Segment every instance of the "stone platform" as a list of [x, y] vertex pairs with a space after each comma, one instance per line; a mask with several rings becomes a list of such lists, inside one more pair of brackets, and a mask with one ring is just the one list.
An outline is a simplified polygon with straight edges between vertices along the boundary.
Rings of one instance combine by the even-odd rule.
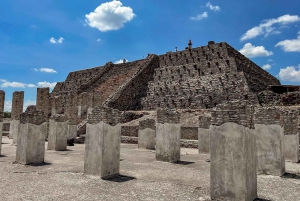
[[[210, 200], [210, 163], [205, 160], [209, 159], [209, 154], [198, 154], [198, 149], [191, 149], [181, 148], [181, 163], [174, 163], [160, 162], [155, 160], [155, 151], [150, 150], [138, 149], [138, 145], [126, 144], [121, 144], [121, 151], [120, 172], [122, 176], [112, 180], [102, 180], [94, 176], [87, 176], [83, 174], [85, 144], [78, 144], [68, 148], [67, 151], [60, 151], [46, 150], [45, 157], [45, 163], [37, 166], [26, 166], [18, 164], [13, 164], [15, 157], [16, 147], [11, 145], [13, 140], [3, 137], [2, 151], [3, 157], [0, 157], [0, 192], [1, 200], [11, 201], [16, 200], [40, 200], [44, 201], [57, 200], [83, 200], [87, 201], [98, 200], [114, 201], [141, 200], [177, 200], [206, 201]], [[263, 199], [275, 201], [280, 201], [284, 200], [295, 201], [299, 200], [300, 176], [293, 178], [285, 178], [269, 175], [258, 175], [258, 196]], [[300, 163], [294, 163], [286, 162], [286, 170], [291, 173], [300, 173]], [[291, 174], [287, 177], [295, 176]]]

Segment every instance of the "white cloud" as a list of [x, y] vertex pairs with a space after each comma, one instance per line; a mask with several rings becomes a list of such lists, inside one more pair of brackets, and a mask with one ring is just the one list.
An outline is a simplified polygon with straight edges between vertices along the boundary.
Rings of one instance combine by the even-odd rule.
[[[121, 59], [116, 61], [115, 60], [114, 64], [118, 64], [123, 63], [123, 60], [125, 59]], [[126, 62], [128, 62], [127, 58], [126, 60], [125, 58]]]
[[27, 87], [32, 88], [37, 86], [33, 84], [27, 84]]
[[278, 18], [275, 19], [273, 18], [274, 19], [263, 20], [259, 25], [252, 28], [247, 31], [240, 39], [242, 41], [257, 37], [258, 36], [264, 34], [265, 36], [266, 37], [271, 34], [278, 34], [281, 32], [275, 29], [277, 28], [272, 26], [277, 24], [281, 26], [281, 28], [283, 28], [287, 27], [288, 24], [300, 21], [300, 17], [297, 15], [287, 15], [289, 14], [278, 17]]
[[40, 68], [41, 73], [42, 72], [51, 73], [56, 73], [58, 72], [53, 69], [49, 68]]
[[25, 88], [26, 86], [26, 84], [18, 82], [10, 82], [6, 80], [2, 79], [1, 78], [0, 82], [2, 82], [0, 86], [4, 88], [10, 87], [15, 88]]
[[57, 83], [58, 82], [54, 82], [52, 83], [44, 81], [45, 82], [39, 82], [38, 81], [37, 86], [41, 88], [48, 87], [52, 89], [54, 88]]
[[267, 61], [272, 62], [273, 60], [272, 59], [268, 59]]
[[288, 40], [284, 40], [279, 42], [275, 45], [275, 47], [280, 46], [281, 46], [282, 49], [286, 52], [300, 52], [300, 32], [299, 30], [297, 39]]
[[51, 37], [49, 41], [51, 42], [49, 43], [58, 44], [56, 43], [60, 44], [63, 43], [64, 39], [65, 38], [60, 37], [59, 39], [55, 39], [54, 37]]
[[202, 14], [198, 14], [198, 15], [194, 17], [190, 17], [190, 20], [195, 20], [196, 21], [201, 20], [208, 17], [208, 16], [207, 12], [203, 12]]
[[99, 38], [98, 37], [97, 42], [100, 42], [102, 40]]
[[37, 72], [54, 73], [57, 73], [57, 71], [51, 68], [39, 68], [41, 69], [33, 68], [35, 69], [31, 69]]
[[268, 51], [264, 48], [266, 47], [260, 46], [254, 46], [250, 43], [246, 43], [242, 49], [238, 51], [241, 53], [250, 58], [257, 57], [261, 57], [273, 55], [273, 52], [272, 51]]
[[218, 6], [213, 6], [209, 1], [206, 5], [206, 7], [207, 7], [211, 10], [215, 11], [219, 11], [220, 9], [220, 7]]
[[280, 69], [279, 76], [279, 77], [282, 81], [299, 82], [300, 82], [300, 65], [299, 63], [298, 67], [291, 66], [285, 67], [287, 68]]
[[12, 102], [11, 100], [6, 100], [4, 103], [4, 111], [11, 112]]
[[86, 19], [85, 21], [90, 27], [95, 28], [103, 32], [113, 30], [117, 30], [123, 27], [125, 23], [130, 21], [136, 16], [133, 12], [132, 8], [123, 6], [122, 5], [121, 1], [114, 0], [110, 2], [103, 3], [99, 6], [92, 12], [88, 14], [85, 15]]
[[271, 69], [271, 65], [270, 64], [266, 64], [261, 67], [265, 70], [270, 70]]

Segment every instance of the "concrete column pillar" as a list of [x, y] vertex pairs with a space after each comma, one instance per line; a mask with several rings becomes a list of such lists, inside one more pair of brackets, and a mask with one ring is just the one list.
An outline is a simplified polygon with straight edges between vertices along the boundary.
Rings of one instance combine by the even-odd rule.
[[[20, 117], [20, 115], [23, 111], [24, 95], [24, 91], [15, 91], [13, 94], [12, 102], [11, 117], [11, 124], [10, 128], [9, 137], [11, 139], [13, 139], [13, 144], [16, 144], [17, 142], [18, 129], [18, 125]], [[15, 120], [17, 121], [14, 121]]]
[[155, 120], [153, 119], [144, 119], [146, 120], [139, 121], [138, 140], [138, 148], [149, 149], [155, 149], [155, 128]]
[[67, 149], [68, 131], [68, 122], [66, 117], [61, 115], [57, 115], [52, 117], [51, 118], [49, 121], [49, 130], [48, 145], [47, 150], [63, 151]]
[[199, 153], [209, 153], [210, 151], [210, 134], [209, 130], [211, 123], [211, 117], [207, 116], [199, 116], [199, 120], [198, 137], [198, 149]]
[[255, 135], [252, 135], [250, 129], [244, 126], [229, 122], [218, 126], [212, 126], [210, 130], [210, 175], [211, 195], [211, 199], [225, 199], [236, 201], [253, 201], [257, 196], [257, 177], [256, 168], [257, 164], [256, 151], [256, 142]]
[[3, 114], [4, 110], [5, 98], [5, 92], [2, 90], [0, 90], [0, 156], [1, 156], [2, 140], [3, 124]]
[[50, 107], [49, 92], [50, 88], [48, 87], [44, 88], [37, 88], [37, 94], [36, 105], [36, 109], [44, 112], [47, 117], [49, 115], [51, 111], [50, 112]]
[[297, 163], [299, 160], [299, 142], [298, 123], [298, 119], [299, 111], [295, 110], [291, 110], [287, 109], [288, 110], [283, 111], [283, 116], [284, 136], [284, 153], [285, 159], [286, 161], [295, 162]]
[[159, 109], [157, 112], [156, 136], [156, 160], [160, 161], [171, 162], [175, 162], [180, 161], [180, 143], [181, 133], [180, 114], [175, 110], [166, 110]]
[[2, 134], [3, 126], [3, 122], [0, 122], [0, 155], [1, 157], [2, 143]]
[[256, 141], [257, 146], [258, 168], [258, 173], [264, 173], [273, 175], [278, 176], [282, 176], [285, 172], [284, 142], [284, 130], [282, 126], [282, 114], [280, 110], [274, 107], [268, 108], [257, 108], [254, 114], [254, 125], [255, 129], [253, 130], [253, 134], [256, 135], [257, 143]]
[[41, 111], [35, 111], [31, 113], [22, 113], [20, 116], [20, 122], [18, 140], [17, 142], [16, 161], [21, 164], [28, 164], [43, 163], [45, 155], [45, 138], [47, 131], [46, 118], [45, 114]]
[[85, 174], [90, 174], [99, 176], [103, 179], [107, 178], [112, 177], [119, 174], [120, 162], [120, 144], [121, 130], [120, 119], [121, 115], [119, 111], [111, 108], [99, 106], [94, 109], [92, 113], [89, 117], [87, 124], [85, 146], [84, 171]]

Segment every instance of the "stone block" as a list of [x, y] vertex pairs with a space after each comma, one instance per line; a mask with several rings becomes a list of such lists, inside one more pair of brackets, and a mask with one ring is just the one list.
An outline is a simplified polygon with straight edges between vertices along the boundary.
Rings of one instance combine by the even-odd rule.
[[87, 123], [87, 130], [85, 144], [84, 170], [85, 174], [95, 175], [99, 176], [104, 179], [107, 178], [112, 177], [119, 174], [120, 162], [120, 148], [121, 128], [121, 124], [111, 125], [110, 125], [101, 121], [96, 124], [91, 124]]
[[78, 118], [81, 118], [82, 114], [82, 106], [78, 106]]
[[250, 129], [241, 125], [234, 123], [225, 123], [219, 126], [212, 126], [210, 129], [210, 156], [211, 154], [210, 163], [210, 175], [211, 195], [211, 199], [221, 200], [242, 201], [253, 201], [257, 196], [257, 179], [256, 168], [257, 164], [256, 151], [256, 144], [255, 135], [251, 135]]
[[138, 148], [149, 149], [155, 149], [155, 130], [150, 128], [144, 128], [146, 129], [139, 130], [138, 133]]
[[157, 123], [156, 128], [156, 160], [160, 161], [171, 162], [175, 162], [180, 161], [180, 141], [181, 135], [180, 137], [181, 129], [181, 124], [167, 123], [161, 124], [163, 123]]
[[19, 131], [17, 141], [16, 162], [22, 164], [26, 164], [43, 163], [45, 154], [45, 138], [47, 131], [47, 127], [46, 118], [45, 114], [41, 111], [33, 111], [29, 113], [21, 113], [20, 118]]
[[0, 155], [1, 157], [2, 143], [2, 134], [3, 126], [3, 122], [0, 122]]
[[153, 119], [144, 119], [146, 120], [139, 121], [138, 139], [138, 148], [149, 149], [155, 149], [155, 120]]
[[284, 146], [284, 129], [280, 125], [272, 124], [268, 125], [262, 124], [255, 124], [255, 129], [251, 131], [256, 135], [257, 150], [258, 166], [258, 173], [262, 173], [269, 174], [277, 176], [281, 176], [285, 173], [285, 169]]
[[284, 153], [285, 159], [286, 161], [295, 162], [295, 163], [299, 162], [299, 134], [295, 134], [297, 135], [284, 135]]
[[17, 144], [17, 140], [19, 131], [19, 128], [20, 120], [13, 119], [15, 120], [11, 120], [10, 123], [9, 138], [9, 139], [13, 139], [13, 144]]
[[209, 153], [210, 151], [210, 134], [209, 129], [202, 128], [198, 128], [198, 149], [199, 153]]
[[68, 122], [57, 122], [54, 120], [49, 119], [49, 130], [48, 145], [47, 149], [50, 150], [62, 151], [67, 149]]
[[70, 139], [76, 139], [77, 135], [77, 125], [68, 125], [68, 133], [67, 138]]

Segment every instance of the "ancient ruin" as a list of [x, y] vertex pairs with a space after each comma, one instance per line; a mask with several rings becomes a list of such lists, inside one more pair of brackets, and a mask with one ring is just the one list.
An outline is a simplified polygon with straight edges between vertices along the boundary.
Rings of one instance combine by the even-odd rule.
[[[64, 82], [58, 82], [52, 92], [47, 88], [38, 88], [36, 106], [29, 106], [23, 114], [24, 92], [14, 92], [10, 125], [10, 138], [13, 138], [13, 144], [17, 143], [16, 162], [23, 164], [44, 162], [45, 140], [48, 141], [48, 150], [62, 151], [74, 143], [85, 143], [83, 172], [88, 175], [95, 175], [104, 179], [119, 176], [120, 169], [121, 142], [126, 143], [138, 144], [138, 150], [146, 153], [155, 153], [154, 160], [179, 164], [190, 165], [181, 161], [181, 148], [198, 148], [197, 155], [209, 155], [210, 179], [210, 195], [211, 199], [252, 200], [257, 197], [257, 173], [281, 176], [286, 173], [285, 161], [296, 163], [299, 161], [300, 103], [300, 86], [282, 86], [279, 80], [261, 68], [225, 42], [217, 43], [210, 40], [206, 46], [193, 48], [190, 40], [186, 50], [171, 52], [161, 55], [149, 54], [145, 59], [117, 64], [108, 62], [103, 66], [72, 72], [71, 71]], [[2, 131], [2, 116], [4, 104], [4, 93], [0, 90], [0, 130]]]

